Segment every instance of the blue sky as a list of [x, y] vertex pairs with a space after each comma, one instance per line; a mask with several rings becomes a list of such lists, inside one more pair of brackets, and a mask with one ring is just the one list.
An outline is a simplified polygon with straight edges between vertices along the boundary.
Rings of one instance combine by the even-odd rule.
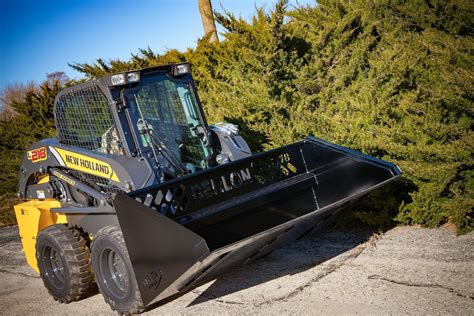
[[[68, 63], [76, 63], [92, 62], [98, 58], [110, 59], [115, 58], [127, 60], [131, 53], [136, 53], [141, 48], [151, 47], [154, 51], [161, 52], [171, 48], [183, 50], [189, 47], [195, 47], [197, 40], [204, 34], [197, 5], [198, 0], [33, 0], [0, 0], [0, 90], [10, 83], [24, 83], [32, 80], [38, 83], [45, 79], [46, 73], [63, 70], [70, 78], [78, 78], [82, 76], [67, 66]], [[252, 17], [256, 7], [263, 6], [269, 10], [277, 0], [212, 0], [213, 8], [222, 12], [221, 6], [231, 12], [248, 20]], [[290, 0], [290, 5], [315, 3], [315, 0]]]

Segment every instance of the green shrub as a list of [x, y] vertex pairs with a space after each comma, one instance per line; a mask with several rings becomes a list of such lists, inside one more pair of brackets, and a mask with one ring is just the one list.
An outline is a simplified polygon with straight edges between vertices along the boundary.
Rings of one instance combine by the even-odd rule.
[[[227, 12], [216, 14], [216, 19], [226, 30], [220, 43], [209, 43], [206, 37], [201, 39], [195, 49], [181, 53], [174, 49], [160, 56], [149, 49], [141, 50], [128, 61], [114, 60], [107, 62], [99, 58], [95, 64], [77, 64], [71, 66], [91, 78], [108, 73], [186, 60], [191, 62], [202, 102], [210, 122], [226, 121], [238, 124], [253, 149], [258, 151], [291, 143], [311, 134], [398, 164], [404, 172], [405, 179], [353, 206], [352, 219], [375, 225], [390, 226], [394, 221], [433, 227], [448, 221], [456, 224], [460, 232], [473, 230], [474, 203], [473, 180], [473, 85], [474, 81], [473, 40], [474, 6], [471, 1], [371, 1], [367, 0], [339, 1], [323, 0], [316, 6], [301, 7], [287, 13], [285, 1], [280, 1], [269, 14], [260, 8], [249, 23]], [[18, 133], [22, 147], [31, 136]]]
[[396, 219], [407, 224], [417, 223], [432, 227], [451, 220], [463, 231], [471, 230], [474, 201], [472, 150], [474, 146], [472, 129], [473, 99], [473, 6], [471, 2], [455, 1], [411, 1], [407, 2], [387, 1], [362, 1], [344, 2], [320, 1], [320, 7], [312, 10], [301, 9], [292, 14], [306, 28], [305, 37], [312, 45], [311, 57], [296, 77], [300, 94], [299, 105], [303, 114], [300, 120], [290, 119], [287, 124], [294, 124], [298, 134], [309, 132], [343, 145], [397, 163], [404, 172], [404, 176], [416, 186], [409, 203], [402, 205]]
[[21, 102], [14, 101], [12, 106], [17, 114], [5, 120], [0, 120], [0, 227], [15, 224], [13, 209], [13, 205], [19, 201], [15, 198], [17, 189], [19, 169], [22, 156], [28, 146], [40, 139], [51, 137], [55, 134], [53, 109], [54, 99], [56, 95], [62, 87], [61, 82], [57, 80], [53, 82], [45, 82], [37, 89], [27, 92]]

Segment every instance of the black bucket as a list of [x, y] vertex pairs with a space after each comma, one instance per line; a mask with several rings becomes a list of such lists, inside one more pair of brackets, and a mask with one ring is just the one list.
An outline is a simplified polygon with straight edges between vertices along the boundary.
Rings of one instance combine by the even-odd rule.
[[326, 220], [348, 203], [393, 180], [402, 173], [396, 165], [309, 136], [304, 141], [259, 154], [221, 166], [176, 179], [163, 184], [126, 194], [118, 194], [113, 201], [144, 304], [158, 301], [194, 287], [218, 276], [225, 269], [235, 264], [248, 262], [268, 252], [283, 242], [300, 237]]

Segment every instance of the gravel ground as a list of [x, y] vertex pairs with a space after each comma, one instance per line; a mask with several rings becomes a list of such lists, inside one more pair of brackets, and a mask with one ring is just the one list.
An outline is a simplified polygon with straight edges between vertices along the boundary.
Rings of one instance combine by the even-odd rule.
[[[368, 231], [348, 231], [326, 230], [314, 233], [301, 240], [292, 243], [249, 265], [245, 265], [170, 302], [149, 311], [149, 315], [200, 314], [355, 314], [441, 314], [474, 315], [474, 233], [457, 237], [450, 228], [426, 229], [415, 227], [397, 227], [380, 236]], [[0, 230], [0, 314], [74, 314], [78, 315], [95, 314], [113, 314], [100, 295], [95, 295], [87, 299], [65, 305], [57, 303], [47, 294], [38, 275], [26, 265], [16, 227], [8, 227]]]

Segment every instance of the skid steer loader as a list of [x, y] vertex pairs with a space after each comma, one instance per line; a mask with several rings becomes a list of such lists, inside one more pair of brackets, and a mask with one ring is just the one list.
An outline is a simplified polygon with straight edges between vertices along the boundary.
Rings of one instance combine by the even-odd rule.
[[21, 162], [18, 195], [27, 201], [14, 206], [27, 263], [40, 274], [46, 288], [56, 300], [66, 303], [87, 297], [96, 285], [111, 308], [121, 313], [139, 313], [154, 303], [187, 291], [216, 277], [229, 267], [256, 259], [286, 241], [298, 238], [327, 220], [350, 202], [392, 181], [402, 173], [395, 165], [313, 137], [287, 146], [254, 155], [234, 124], [207, 125], [191, 74], [191, 64], [180, 63], [115, 74], [96, 79], [62, 90], [55, 99], [56, 138], [42, 140], [29, 147]]

